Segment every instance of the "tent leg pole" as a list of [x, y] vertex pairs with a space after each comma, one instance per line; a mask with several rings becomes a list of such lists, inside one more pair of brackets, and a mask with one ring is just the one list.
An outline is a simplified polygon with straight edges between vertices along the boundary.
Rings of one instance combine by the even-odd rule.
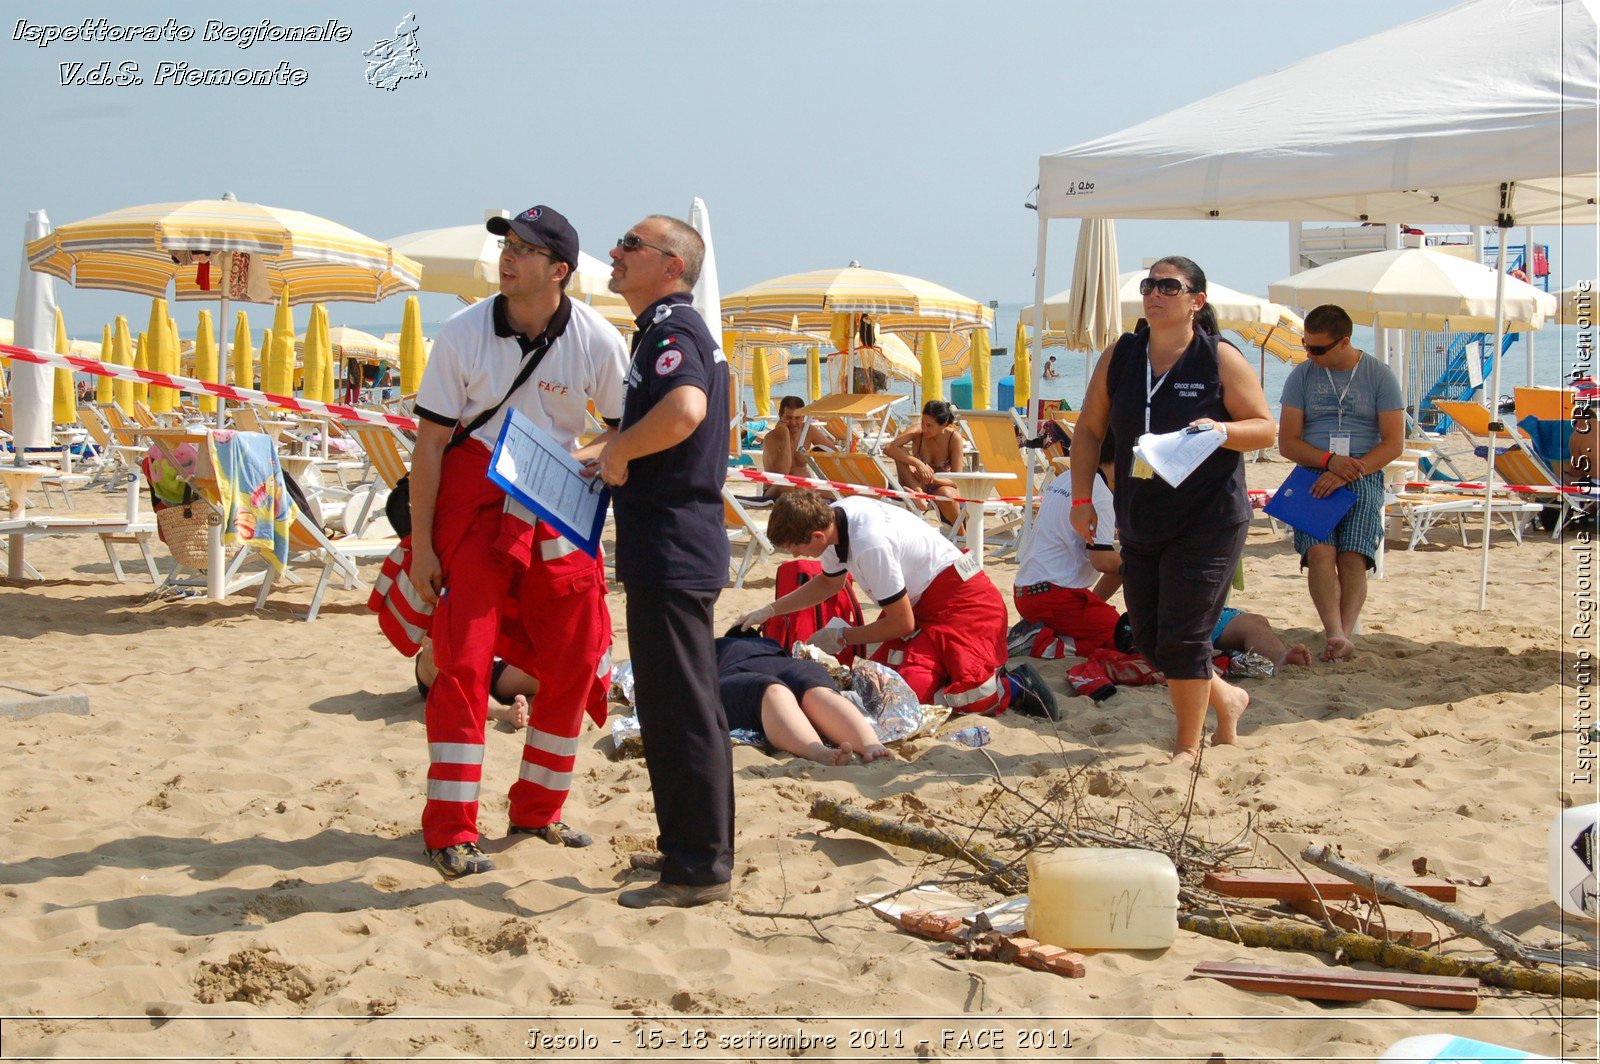
[[1496, 286], [1494, 360], [1489, 391], [1490, 431], [1488, 437], [1488, 466], [1484, 490], [1484, 527], [1480, 574], [1480, 592], [1478, 606], [1479, 612], [1487, 610], [1487, 584], [1489, 576], [1490, 546], [1492, 531], [1492, 493], [1494, 489], [1496, 433], [1494, 426], [1499, 422], [1499, 400], [1502, 364], [1504, 360], [1501, 356], [1505, 326], [1504, 294], [1506, 273], [1507, 228], [1503, 226], [1499, 228], [1498, 256], [1496, 266]]

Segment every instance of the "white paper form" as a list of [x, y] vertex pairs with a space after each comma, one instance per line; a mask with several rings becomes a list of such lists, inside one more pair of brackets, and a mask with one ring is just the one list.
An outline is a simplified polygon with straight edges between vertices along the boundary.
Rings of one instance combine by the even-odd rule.
[[1143, 460], [1164, 480], [1173, 487], [1177, 487], [1220, 447], [1226, 437], [1222, 432], [1215, 429], [1193, 432], [1186, 429], [1164, 434], [1145, 434], [1140, 436], [1134, 448], [1135, 457]]
[[592, 479], [582, 475], [582, 467], [563, 447], [516, 409], [509, 410], [489, 467], [489, 478], [592, 557], [597, 556], [610, 492], [602, 487], [597, 490]]

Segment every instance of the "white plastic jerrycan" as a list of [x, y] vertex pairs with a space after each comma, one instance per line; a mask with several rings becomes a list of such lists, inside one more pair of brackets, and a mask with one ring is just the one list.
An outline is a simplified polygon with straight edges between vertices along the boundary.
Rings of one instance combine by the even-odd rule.
[[1549, 1062], [1563, 1064], [1558, 1059], [1446, 1034], [1432, 1034], [1405, 1038], [1391, 1045], [1379, 1059], [1384, 1064], [1521, 1064], [1525, 1062]]
[[1028, 855], [1029, 899], [1024, 922], [1028, 936], [1043, 943], [1069, 949], [1159, 949], [1171, 946], [1176, 935], [1179, 879], [1171, 861], [1166, 855], [1142, 850], [1089, 847], [1060, 849]]
[[1597, 882], [1596, 869], [1597, 836], [1600, 832], [1600, 803], [1563, 810], [1552, 822], [1549, 833], [1549, 884], [1553, 900], [1568, 913], [1593, 919], [1600, 913], [1600, 886]]

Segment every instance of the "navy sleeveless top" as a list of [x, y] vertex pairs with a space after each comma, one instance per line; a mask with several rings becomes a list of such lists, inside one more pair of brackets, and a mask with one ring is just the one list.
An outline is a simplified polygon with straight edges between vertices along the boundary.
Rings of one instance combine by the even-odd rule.
[[[1198, 522], [1228, 528], [1251, 518], [1241, 452], [1219, 448], [1175, 489], [1156, 476], [1139, 480], [1132, 476], [1134, 444], [1144, 432], [1147, 389], [1148, 333], [1125, 333], [1114, 347], [1106, 381], [1110, 399], [1109, 428], [1115, 440], [1115, 510], [1119, 536], [1134, 543], [1160, 542]], [[1216, 337], [1196, 330], [1193, 341], [1165, 376], [1149, 403], [1149, 431], [1157, 434], [1176, 431], [1203, 417], [1224, 422], [1232, 420], [1224, 403]]]

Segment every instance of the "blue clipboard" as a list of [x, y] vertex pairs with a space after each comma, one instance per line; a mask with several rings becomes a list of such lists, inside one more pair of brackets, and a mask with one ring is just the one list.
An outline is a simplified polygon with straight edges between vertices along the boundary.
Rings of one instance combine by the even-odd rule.
[[[488, 478], [589, 556], [598, 557], [610, 496], [609, 487], [592, 490], [593, 479], [580, 476], [577, 464], [564, 449], [517, 410], [509, 410], [489, 464]], [[544, 498], [532, 493], [525, 483], [538, 483], [547, 490]]]
[[1319, 471], [1297, 466], [1264, 508], [1265, 513], [1318, 540], [1327, 539], [1342, 518], [1354, 505], [1359, 497], [1349, 487], [1340, 487], [1321, 500], [1312, 496], [1311, 489], [1321, 475]]

